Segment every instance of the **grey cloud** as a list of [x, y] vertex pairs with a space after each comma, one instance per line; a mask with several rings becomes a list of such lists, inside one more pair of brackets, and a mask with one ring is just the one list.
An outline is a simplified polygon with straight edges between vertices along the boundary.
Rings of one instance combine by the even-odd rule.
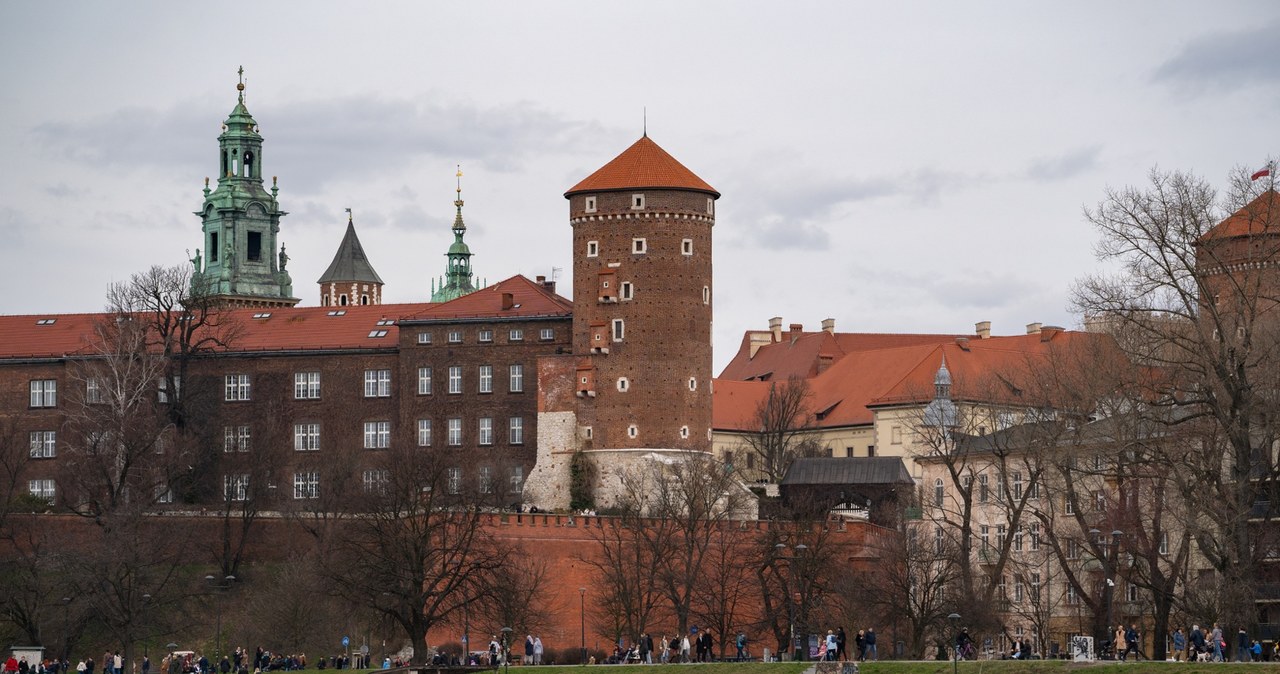
[[[291, 102], [275, 108], [250, 108], [258, 120], [265, 140], [264, 173], [281, 176], [282, 186], [301, 194], [316, 194], [331, 180], [389, 174], [424, 156], [482, 164], [496, 172], [521, 171], [527, 158], [550, 152], [563, 153], [583, 149], [609, 135], [599, 124], [564, 118], [523, 101], [487, 108], [464, 104], [354, 97]], [[162, 168], [198, 180], [216, 166], [216, 139], [226, 108], [188, 102], [166, 110], [122, 109], [85, 121], [51, 121], [33, 127], [33, 137], [55, 153], [96, 168]]]
[[58, 184], [45, 186], [42, 190], [48, 195], [59, 199], [86, 196], [88, 194], [88, 190], [84, 188], [70, 186], [64, 182], [59, 182]]
[[1039, 158], [1031, 161], [1025, 175], [1032, 180], [1045, 181], [1060, 180], [1070, 178], [1097, 167], [1101, 150], [1101, 145], [1094, 145], [1074, 150], [1058, 156]]
[[1280, 21], [1272, 21], [1259, 27], [1243, 30], [1202, 36], [1183, 46], [1181, 50], [1158, 67], [1152, 76], [1154, 80], [1191, 93], [1207, 90], [1230, 90], [1260, 83], [1268, 84], [1280, 81], [1280, 69], [1275, 66], [1276, 51], [1275, 46], [1280, 36]]

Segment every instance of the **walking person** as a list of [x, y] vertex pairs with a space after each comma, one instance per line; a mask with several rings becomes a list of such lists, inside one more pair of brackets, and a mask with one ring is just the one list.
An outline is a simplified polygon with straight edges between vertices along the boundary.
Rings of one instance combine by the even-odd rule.
[[1136, 627], [1136, 623], [1131, 623], [1131, 625], [1124, 633], [1126, 650], [1122, 660], [1127, 661], [1127, 658], [1130, 653], [1134, 654], [1135, 662], [1141, 660], [1141, 654], [1139, 648], [1139, 633]]
[[1187, 640], [1186, 636], [1183, 632], [1182, 627], [1177, 629], [1172, 636], [1173, 655], [1176, 662], [1183, 662], [1186, 655], [1185, 651], [1187, 647]]
[[1236, 662], [1248, 662], [1251, 660], [1250, 647], [1250, 642], [1245, 628], [1241, 627], [1238, 631], [1237, 651]]
[[533, 664], [537, 665], [541, 665], [544, 652], [544, 647], [539, 635], [534, 635], [534, 655], [533, 653], [534, 659]]
[[867, 628], [865, 637], [866, 651], [867, 657], [874, 661], [878, 660], [878, 656], [876, 644], [876, 636], [873, 628]]
[[826, 644], [826, 660], [831, 661], [836, 661], [839, 647], [837, 638], [833, 630], [828, 630], [827, 634], [825, 638]]
[[855, 637], [855, 647], [857, 651], [857, 661], [865, 661], [866, 646], [865, 643], [865, 630], [859, 630]]
[[846, 640], [846, 632], [842, 626], [837, 629], [836, 637], [837, 639], [837, 654], [836, 659], [840, 661], [846, 661], [848, 658]]
[[1221, 627], [1218, 623], [1214, 623], [1211, 633], [1213, 656], [1214, 662], [1223, 662], [1224, 658], [1223, 647], [1224, 649], [1223, 632]]
[[688, 635], [686, 634], [681, 636], [680, 647], [680, 661], [683, 663], [689, 663], [690, 645]]
[[737, 634], [735, 639], [736, 653], [736, 659], [740, 662], [744, 660], [747, 640], [745, 633], [740, 630]]

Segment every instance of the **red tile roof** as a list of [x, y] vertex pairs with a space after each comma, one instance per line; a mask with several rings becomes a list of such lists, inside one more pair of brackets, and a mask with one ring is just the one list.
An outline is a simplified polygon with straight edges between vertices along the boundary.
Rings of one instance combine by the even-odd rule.
[[[1114, 344], [1110, 337], [1101, 334], [1062, 331], [1045, 340], [1049, 333], [994, 337], [987, 339], [968, 338], [963, 347], [954, 337], [943, 342], [940, 335], [868, 335], [809, 333], [797, 340], [792, 349], [776, 349], [768, 361], [775, 373], [768, 381], [741, 381], [723, 376], [714, 381], [713, 426], [719, 430], [752, 431], [756, 429], [755, 409], [773, 384], [784, 382], [793, 373], [807, 378], [812, 394], [808, 407], [813, 415], [822, 411], [822, 418], [814, 421], [820, 429], [872, 424], [876, 406], [925, 403], [934, 396], [933, 380], [944, 356], [953, 379], [952, 398], [958, 400], [1007, 401], [1021, 400], [1023, 404], [1036, 404], [1037, 392], [1016, 390], [1020, 386], [1032, 389], [1035, 385], [1027, 375], [1029, 368], [1047, 365], [1054, 350], [1077, 354]], [[816, 342], [843, 343], [850, 348], [822, 372], [811, 371], [817, 349], [798, 347], [806, 339]], [[758, 358], [770, 347], [763, 347], [756, 353]], [[774, 347], [790, 345], [785, 341]]]
[[[432, 306], [428, 303], [334, 307], [304, 307], [257, 309], [234, 309], [224, 313], [227, 325], [234, 324], [235, 339], [226, 352], [336, 349], [371, 349], [396, 347], [398, 332], [395, 322], [400, 316]], [[92, 335], [97, 321], [109, 318], [111, 314], [24, 315], [0, 316], [0, 359], [51, 358], [92, 353]], [[375, 331], [387, 331], [383, 337], [369, 337]], [[53, 319], [51, 325], [39, 325], [37, 321]], [[390, 325], [377, 325], [381, 321], [392, 321]]]
[[[572, 302], [522, 275], [517, 275], [486, 288], [443, 303], [423, 305], [423, 310], [405, 316], [405, 320], [440, 320], [482, 318], [525, 318], [549, 316], [572, 316]], [[503, 295], [509, 293], [512, 297], [513, 307], [503, 310]]]
[[750, 357], [750, 333], [744, 336], [738, 352], [719, 375], [721, 379], [747, 380], [767, 375], [769, 379], [784, 380], [792, 376], [812, 377], [818, 374], [820, 357], [830, 357], [833, 364], [848, 354], [861, 351], [919, 345], [938, 344], [952, 342], [959, 337], [978, 338], [970, 335], [865, 333], [802, 332], [793, 340], [790, 332], [784, 331], [780, 342], [765, 344], [758, 349], [754, 357]]
[[706, 192], [719, 197], [719, 193], [645, 135], [619, 155], [566, 192], [565, 197], [582, 192], [620, 190], [647, 188], [671, 188]]
[[1263, 233], [1280, 233], [1280, 194], [1273, 190], [1268, 190], [1234, 213], [1200, 237], [1199, 241], [1245, 236]]

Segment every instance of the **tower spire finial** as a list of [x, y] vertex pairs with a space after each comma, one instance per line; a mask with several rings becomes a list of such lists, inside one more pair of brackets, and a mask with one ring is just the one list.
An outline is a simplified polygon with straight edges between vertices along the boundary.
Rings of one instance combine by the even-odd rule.
[[238, 94], [240, 102], [243, 102], [245, 86], [244, 81], [243, 75], [244, 71], [243, 66], [240, 66], [237, 72], [238, 72], [239, 80], [237, 86]]
[[647, 138], [647, 106], [642, 106], [642, 128], [643, 136]]
[[353, 220], [352, 208], [345, 208], [345, 212], [348, 214], [349, 224], [352, 224]]

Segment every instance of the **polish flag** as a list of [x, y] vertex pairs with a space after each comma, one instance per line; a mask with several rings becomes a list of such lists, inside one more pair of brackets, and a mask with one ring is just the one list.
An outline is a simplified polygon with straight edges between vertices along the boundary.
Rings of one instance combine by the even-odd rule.
[[1261, 178], [1270, 176], [1274, 167], [1274, 162], [1269, 163], [1263, 168], [1257, 171], [1251, 175], [1251, 181], [1255, 181]]

